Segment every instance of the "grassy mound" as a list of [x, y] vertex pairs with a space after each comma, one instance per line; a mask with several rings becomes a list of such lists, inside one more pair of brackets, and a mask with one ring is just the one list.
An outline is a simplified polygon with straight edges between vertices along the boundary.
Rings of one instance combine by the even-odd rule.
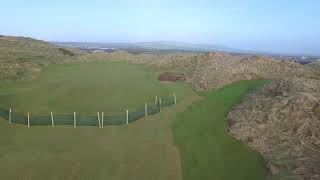
[[203, 92], [199, 95], [203, 96], [203, 100], [192, 105], [184, 112], [179, 115], [173, 126], [173, 131], [176, 143], [180, 151], [182, 160], [183, 178], [186, 180], [210, 179], [225, 180], [253, 180], [264, 179], [266, 175], [266, 170], [264, 161], [260, 155], [227, 134], [225, 129], [226, 125], [226, 118], [228, 113], [234, 105], [240, 102], [247, 93], [257, 87], [261, 86], [266, 81], [241, 81], [211, 92]]
[[60, 63], [69, 60], [67, 59], [75, 58], [83, 52], [73, 49], [69, 49], [58, 47], [47, 42], [30, 38], [9, 36], [0, 36], [0, 80], [6, 80], [29, 79], [35, 79], [42, 69], [46, 68], [49, 64]]

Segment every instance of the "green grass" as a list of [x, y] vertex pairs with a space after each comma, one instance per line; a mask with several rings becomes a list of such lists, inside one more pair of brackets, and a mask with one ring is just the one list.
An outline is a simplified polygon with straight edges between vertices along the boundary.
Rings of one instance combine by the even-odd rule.
[[49, 180], [65, 179], [70, 180], [103, 180], [107, 179], [118, 180], [128, 179], [133, 180], [177, 180], [181, 179], [179, 152], [174, 145], [171, 128], [171, 123], [176, 116], [176, 112], [181, 112], [198, 97], [192, 90], [190, 86], [185, 84], [167, 84], [159, 83], [156, 78], [160, 70], [121, 63], [103, 63], [56, 65], [52, 66], [43, 73], [38, 80], [27, 82], [14, 82], [3, 84], [0, 89], [2, 96], [1, 104], [5, 106], [9, 105], [20, 111], [27, 111], [39, 113], [44, 113], [50, 110], [60, 112], [71, 112], [75, 110], [87, 113], [95, 112], [100, 110], [111, 111], [118, 111], [128, 107], [136, 107], [149, 100], [154, 100], [154, 95], [168, 95], [175, 91], [178, 98], [179, 105], [163, 109], [162, 113], [140, 120], [128, 125], [116, 126], [109, 126], [102, 129], [95, 127], [80, 127], [74, 128], [70, 126], [42, 127], [28, 127], [20, 125], [14, 125], [10, 126], [6, 120], [0, 118], [0, 179]]
[[174, 85], [160, 83], [156, 81], [157, 77], [156, 69], [149, 69], [144, 66], [132, 65], [128, 65], [123, 63], [100, 62], [102, 63], [85, 63], [57, 65], [51, 65], [46, 71], [41, 74], [40, 78], [34, 81], [9, 82], [4, 82], [0, 83], [0, 107], [11, 108], [16, 111], [34, 114], [48, 114], [52, 111], [58, 113], [67, 113], [78, 112], [86, 114], [96, 114], [96, 112], [116, 113], [123, 112], [127, 109], [143, 107], [145, 102], [150, 102], [154, 101], [156, 95], [161, 96], [166, 96], [173, 95]]
[[0, 179], [49, 180], [65, 179], [82, 180], [102, 180], [106, 179], [119, 180], [127, 179], [134, 180], [177, 180], [181, 179], [180, 163], [179, 154], [173, 142], [171, 127], [171, 120], [174, 119], [176, 110], [174, 106], [164, 112], [136, 122], [128, 125], [116, 126], [111, 126], [100, 129], [96, 127], [79, 127], [74, 129], [72, 126], [57, 126], [53, 128], [47, 127], [35, 127], [27, 128], [24, 126], [18, 126], [10, 127], [6, 121], [0, 119]]
[[236, 140], [227, 134], [225, 129], [226, 125], [226, 118], [228, 113], [234, 105], [240, 102], [248, 92], [267, 82], [265, 81], [241, 81], [211, 92], [203, 92], [199, 94], [203, 97], [203, 100], [192, 105], [184, 112], [179, 115], [173, 126], [173, 131], [176, 143], [179, 149], [182, 160], [183, 177], [185, 180], [258, 180], [265, 179], [267, 173], [264, 161], [260, 155], [252, 150], [247, 146]]
[[11, 107], [17, 111], [44, 114], [51, 111], [63, 113], [69, 113], [75, 111], [87, 114], [92, 114], [98, 111], [102, 111], [114, 113], [130, 108], [142, 107], [146, 101], [153, 101], [156, 95], [166, 96], [176, 92], [178, 99], [178, 105], [166, 108], [160, 113], [127, 125], [117, 126], [109, 126], [102, 129], [95, 127], [80, 127], [74, 128], [70, 126], [42, 127], [34, 127], [28, 128], [22, 125], [9, 125], [7, 121], [0, 118], [0, 179], [53, 180], [61, 179], [90, 180], [108, 179], [117, 180], [127, 179], [134, 180], [172, 180], [187, 179], [210, 179], [227, 180], [232, 179], [259, 180], [265, 176], [264, 162], [258, 154], [226, 134], [225, 129], [225, 116], [232, 106], [241, 100], [247, 91], [265, 82], [261, 81], [240, 82], [214, 92], [200, 93], [204, 100], [200, 101], [199, 95], [193, 91], [189, 85], [182, 83], [175, 84], [157, 82], [157, 75], [163, 70], [122, 63], [101, 62], [97, 63], [50, 65], [46, 71], [42, 73], [39, 79], [33, 81], [5, 82], [0, 82], [0, 107]]

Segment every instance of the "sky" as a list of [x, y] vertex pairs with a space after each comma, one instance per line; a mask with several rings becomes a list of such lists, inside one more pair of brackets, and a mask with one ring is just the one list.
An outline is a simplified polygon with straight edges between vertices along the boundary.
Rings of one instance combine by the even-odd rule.
[[56, 0], [52, 1], [38, 0], [3, 0], [0, 6], [0, 35], [26, 36], [49, 41], [106, 42], [135, 42], [158, 41], [168, 41], [192, 43], [200, 43], [222, 45], [239, 49], [275, 53], [281, 53], [315, 55], [320, 55], [320, 0], [314, 0], [112, 0], [86, 0]]

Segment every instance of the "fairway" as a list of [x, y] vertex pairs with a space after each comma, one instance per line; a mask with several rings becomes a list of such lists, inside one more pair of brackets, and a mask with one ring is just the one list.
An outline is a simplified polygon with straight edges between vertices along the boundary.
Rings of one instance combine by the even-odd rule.
[[1, 107], [10, 107], [22, 112], [32, 112], [36, 114], [42, 114], [52, 111], [64, 113], [79, 112], [86, 114], [93, 114], [99, 111], [117, 113], [122, 110], [144, 106], [144, 102], [153, 101], [155, 96], [167, 96], [176, 91], [178, 102], [176, 106], [164, 108], [162, 112], [142, 119], [129, 125], [115, 126], [107, 126], [103, 129], [96, 127], [86, 127], [58, 126], [54, 127], [36, 126], [29, 128], [23, 125], [9, 125], [7, 121], [0, 117], [0, 162], [0, 179], [23, 179], [32, 180], [79, 179], [88, 180], [105, 179], [120, 180], [124, 179], [137, 180], [175, 180], [184, 179], [251, 180], [263, 179], [266, 173], [264, 162], [257, 153], [228, 135], [225, 130], [225, 118], [232, 106], [240, 101], [250, 90], [262, 85], [266, 81], [248, 81], [238, 82], [216, 91], [195, 93], [189, 84], [181, 83], [162, 83], [157, 81], [157, 75], [165, 70], [138, 65], [134, 65], [124, 63], [102, 62], [98, 63], [69, 64], [65, 65], [51, 65], [37, 80], [26, 82], [1, 82]]
[[113, 114], [123, 112], [127, 109], [132, 109], [140, 107], [144, 107], [144, 103], [154, 101], [155, 96], [167, 96], [173, 94], [173, 90], [169, 85], [165, 85], [157, 81], [157, 73], [153, 72], [158, 70], [148, 68], [144, 66], [130, 65], [123, 63], [102, 62], [98, 63], [83, 63], [75, 64], [53, 65], [49, 67], [46, 71], [42, 73], [39, 79], [27, 82], [12, 82], [10, 83], [0, 82], [0, 107], [7, 108], [11, 108], [15, 111], [34, 114], [38, 114], [45, 115], [51, 112], [62, 113], [69, 113], [76, 112], [86, 114], [95, 114], [102, 111]]
[[127, 125], [117, 126], [108, 126], [102, 129], [95, 127], [84, 127], [60, 126], [50, 127], [40, 126], [28, 128], [23, 125], [9, 125], [7, 121], [0, 117], [0, 168], [0, 179], [49, 180], [64, 179], [87, 180], [107, 179], [118, 180], [126, 179], [147, 180], [153, 179], [158, 180], [168, 179], [177, 180], [181, 179], [180, 159], [179, 153], [173, 142], [171, 124], [175, 117], [177, 112], [181, 112], [198, 97], [193, 91], [189, 85], [182, 83], [161, 83], [157, 81], [157, 76], [162, 70], [139, 65], [129, 65], [125, 63], [118, 63], [105, 62], [101, 63], [92, 63], [57, 65], [52, 66], [42, 73], [39, 79], [30, 82], [6, 83], [2, 82], [1, 89], [1, 106], [10, 106], [22, 112], [30, 111], [41, 114], [52, 111], [69, 113], [75, 111], [91, 114], [100, 111], [116, 113], [129, 107], [133, 108], [143, 106], [146, 101], [154, 101], [154, 96], [165, 96], [176, 91], [179, 105], [166, 108], [160, 113]]
[[182, 160], [183, 178], [185, 180], [211, 179], [214, 180], [260, 180], [265, 179], [267, 173], [264, 160], [259, 154], [226, 133], [226, 118], [228, 113], [234, 105], [240, 102], [249, 92], [266, 83], [266, 81], [258, 80], [256, 81], [240, 81], [211, 92], [201, 92], [200, 94], [203, 98], [203, 100], [192, 105], [184, 112], [179, 114], [177, 119], [174, 123], [173, 130], [175, 141], [179, 149]]

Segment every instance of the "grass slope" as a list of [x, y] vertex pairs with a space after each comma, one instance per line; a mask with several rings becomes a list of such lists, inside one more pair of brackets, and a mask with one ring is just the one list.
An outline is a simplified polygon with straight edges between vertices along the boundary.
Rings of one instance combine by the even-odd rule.
[[68, 111], [78, 110], [89, 113], [102, 109], [111, 111], [123, 109], [127, 106], [134, 107], [142, 104], [148, 100], [152, 100], [155, 95], [164, 95], [176, 91], [178, 98], [178, 105], [171, 107], [156, 115], [140, 120], [128, 125], [118, 126], [111, 126], [100, 129], [96, 127], [79, 127], [75, 128], [71, 126], [41, 127], [33, 127], [29, 128], [19, 125], [10, 126], [7, 121], [0, 118], [0, 163], [0, 179], [49, 180], [63, 179], [68, 180], [102, 180], [106, 179], [119, 180], [127, 179], [134, 180], [177, 180], [181, 179], [179, 152], [174, 145], [171, 127], [171, 122], [176, 118], [176, 112], [182, 112], [199, 96], [186, 84], [162, 84], [156, 81], [156, 76], [159, 71], [155, 69], [149, 70], [142, 66], [134, 66], [121, 63], [90, 63], [88, 64], [81, 64], [53, 66], [41, 75], [40, 79], [35, 81], [3, 84], [1, 90], [2, 98], [0, 102], [4, 105], [10, 104], [16, 109], [41, 113], [53, 109], [57, 111]]
[[76, 57], [81, 54], [85, 54], [83, 52], [73, 49], [69, 49], [58, 47], [54, 45], [40, 40], [36, 40], [31, 38], [8, 36], [0, 36], [0, 79], [3, 80], [31, 79], [34, 79], [39, 73], [39, 72], [50, 64], [55, 63], [60, 63]]
[[266, 169], [264, 161], [260, 155], [227, 134], [225, 130], [227, 114], [235, 104], [239, 103], [244, 96], [250, 91], [266, 82], [267, 81], [241, 81], [211, 92], [204, 92], [199, 94], [203, 97], [203, 100], [192, 105], [184, 112], [179, 115], [173, 126], [173, 131], [176, 143], [180, 151], [182, 161], [183, 179], [188, 180], [258, 180], [266, 178]]

